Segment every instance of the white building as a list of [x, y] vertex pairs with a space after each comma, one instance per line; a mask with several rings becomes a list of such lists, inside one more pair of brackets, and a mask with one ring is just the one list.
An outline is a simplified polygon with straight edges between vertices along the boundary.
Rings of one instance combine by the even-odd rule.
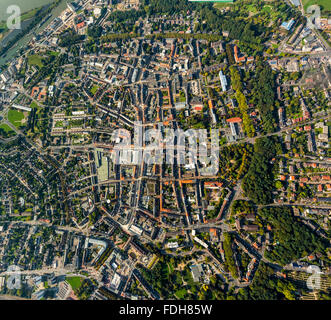
[[19, 105], [13, 104], [12, 107], [17, 109], [30, 112], [32, 109], [29, 107]]
[[226, 77], [223, 73], [222, 70], [220, 70], [219, 75], [220, 80], [222, 88], [223, 93], [224, 92], [227, 91], [227, 83], [228, 85]]
[[179, 244], [178, 246], [178, 242], [170, 242], [168, 243], [167, 243], [166, 247], [170, 249], [174, 249], [178, 248]]

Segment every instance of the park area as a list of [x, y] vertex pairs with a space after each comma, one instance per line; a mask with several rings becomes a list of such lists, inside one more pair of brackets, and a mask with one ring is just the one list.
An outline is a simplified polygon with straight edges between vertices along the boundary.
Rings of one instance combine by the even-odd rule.
[[91, 94], [93, 95], [98, 91], [99, 87], [100, 86], [94, 85], [93, 86], [90, 90]]
[[0, 129], [4, 130], [6, 133], [13, 131], [7, 124], [1, 124], [0, 127]]
[[25, 116], [23, 112], [17, 110], [11, 109], [8, 112], [8, 121], [12, 123], [16, 128], [18, 128], [24, 125], [25, 121]]
[[67, 277], [66, 280], [70, 285], [74, 291], [80, 287], [82, 283], [82, 278], [78, 276], [74, 276], [72, 277]]
[[15, 134], [15, 133], [7, 124], [3, 123], [1, 124], [0, 125], [0, 137], [4, 138], [8, 138], [14, 136]]
[[31, 67], [33, 65], [35, 66], [39, 66], [37, 67], [42, 68], [44, 66], [43, 59], [44, 61], [43, 57], [42, 57], [38, 55], [30, 55], [28, 58], [28, 63]]

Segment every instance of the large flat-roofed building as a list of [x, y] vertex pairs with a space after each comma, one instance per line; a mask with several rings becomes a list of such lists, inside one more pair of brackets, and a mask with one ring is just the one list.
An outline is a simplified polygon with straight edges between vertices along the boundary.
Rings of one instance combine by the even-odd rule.
[[0, 79], [1, 78], [3, 82], [5, 82], [9, 81], [11, 77], [9, 73], [6, 71], [5, 71], [0, 75]]
[[29, 112], [32, 110], [30, 107], [23, 106], [21, 105], [13, 104], [12, 107], [17, 109]]
[[129, 229], [129, 231], [130, 231], [140, 236], [142, 234], [143, 230], [139, 227], [135, 225], [131, 225]]
[[110, 284], [110, 288], [114, 290], [115, 291], [117, 291], [119, 288], [122, 281], [122, 280], [121, 276], [117, 273], [115, 273], [112, 279]]
[[222, 88], [223, 93], [224, 92], [227, 91], [227, 83], [228, 85], [226, 77], [223, 73], [222, 70], [220, 70], [219, 75], [220, 80]]
[[287, 30], [288, 31], [290, 31], [295, 23], [295, 21], [296, 20], [292, 19], [291, 20], [287, 22], [283, 22], [281, 25], [281, 27]]
[[235, 123], [231, 122], [230, 121], [230, 126], [231, 132], [233, 136], [237, 136], [237, 130], [235, 126]]
[[200, 282], [200, 279], [203, 275], [203, 270], [201, 264], [196, 264], [198, 265], [193, 265], [190, 267], [192, 276], [194, 282]]

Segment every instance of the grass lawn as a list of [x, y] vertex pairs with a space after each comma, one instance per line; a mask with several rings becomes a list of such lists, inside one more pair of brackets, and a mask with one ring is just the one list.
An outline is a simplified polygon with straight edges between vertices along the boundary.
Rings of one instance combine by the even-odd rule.
[[254, 4], [249, 4], [251, 5], [247, 5], [247, 9], [248, 11], [253, 13], [257, 13], [258, 11]]
[[329, 0], [303, 0], [303, 2], [304, 10], [307, 11], [307, 9], [309, 6], [317, 4], [318, 5], [321, 7], [322, 15], [328, 12], [331, 12], [331, 1]]
[[50, 52], [46, 52], [51, 56], [55, 56], [55, 57], [59, 55], [60, 53], [61, 52], [52, 51], [48, 51]]
[[28, 63], [30, 66], [32, 65], [39, 66], [37, 67], [42, 68], [44, 64], [43, 63], [43, 57], [42, 57], [38, 55], [31, 55], [29, 56], [28, 57]]
[[6, 124], [1, 124], [0, 127], [0, 129], [4, 130], [6, 133], [13, 132], [15, 132]]
[[71, 286], [73, 290], [75, 290], [81, 286], [82, 282], [82, 278], [78, 276], [73, 276], [75, 277], [67, 277], [66, 280]]
[[32, 217], [30, 216], [18, 216], [20, 217], [15, 217], [15, 220], [22, 221], [31, 221], [32, 219]]
[[8, 112], [8, 120], [14, 125], [18, 128], [22, 125], [22, 121], [25, 117], [24, 118], [24, 113], [20, 111], [12, 109], [11, 108]]
[[188, 286], [193, 286], [195, 284], [192, 277], [191, 273], [192, 272], [187, 269], [185, 273], [184, 274], [184, 278], [183, 276], [184, 281], [188, 283], [190, 285]]
[[7, 29], [7, 25], [5, 21], [0, 21], [0, 29], [2, 30], [6, 30]]
[[186, 102], [186, 98], [184, 93], [182, 94], [180, 94], [179, 101], [180, 102]]
[[222, 1], [220, 2], [216, 2], [214, 3], [214, 7], [218, 9], [222, 9], [229, 6], [230, 4], [230, 6], [234, 4], [231, 2]]
[[23, 21], [33, 18], [36, 14], [38, 10], [38, 8], [34, 9], [33, 9], [26, 12], [21, 15], [21, 21]]
[[272, 9], [272, 7], [268, 5], [265, 5], [262, 10], [262, 12], [265, 12], [270, 13]]
[[37, 103], [33, 101], [30, 105], [31, 110], [32, 109], [35, 109], [35, 107], [38, 111], [40, 107], [39, 107]]
[[54, 126], [57, 128], [59, 127], [63, 127], [63, 123], [64, 125], [63, 121], [57, 121]]
[[92, 90], [90, 90], [93, 95], [96, 93], [99, 88], [97, 85], [95, 85], [90, 89]]

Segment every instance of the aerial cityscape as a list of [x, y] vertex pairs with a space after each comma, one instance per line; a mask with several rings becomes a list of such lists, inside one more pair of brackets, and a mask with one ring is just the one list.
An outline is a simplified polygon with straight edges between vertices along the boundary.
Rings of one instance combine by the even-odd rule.
[[0, 300], [327, 300], [331, 300], [331, 177], [331, 150], [329, 142], [331, 125], [331, 0], [239, 0], [217, 1], [171, 0], [40, 0], [25, 8], [22, 1], [5, 1], [8, 10], [0, 14]]

